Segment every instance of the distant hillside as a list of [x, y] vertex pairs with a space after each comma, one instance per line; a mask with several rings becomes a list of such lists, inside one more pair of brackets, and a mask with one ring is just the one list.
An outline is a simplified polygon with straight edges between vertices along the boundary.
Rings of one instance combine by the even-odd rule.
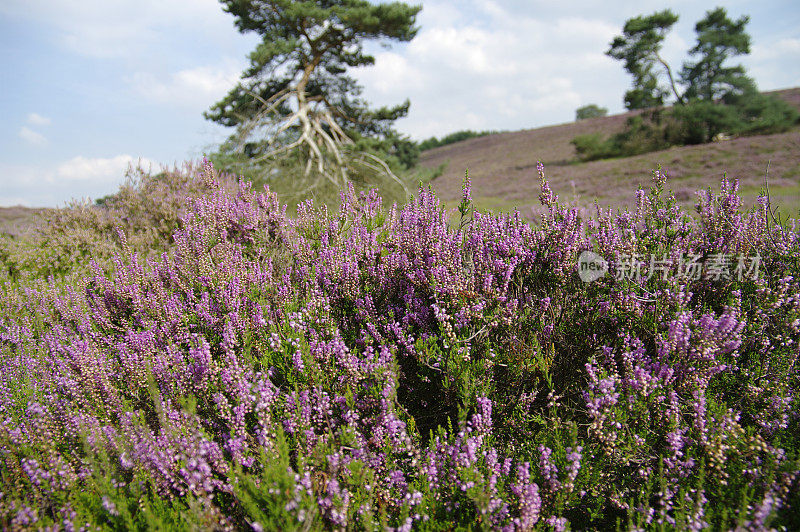
[[[576, 200], [582, 205], [589, 206], [596, 200], [602, 205], [631, 205], [635, 190], [640, 186], [649, 187], [651, 171], [661, 164], [670, 177], [668, 184], [683, 204], [694, 204], [694, 191], [706, 187], [718, 188], [723, 173], [740, 180], [745, 199], [752, 202], [764, 183], [764, 176], [768, 163], [771, 198], [785, 212], [797, 218], [800, 207], [800, 128], [783, 134], [738, 138], [727, 141], [696, 146], [678, 147], [633, 157], [582, 163], [576, 162], [574, 149], [569, 142], [577, 135], [591, 133], [611, 134], [622, 130], [629, 113], [534, 129], [483, 136], [425, 151], [421, 154], [420, 165], [431, 169], [447, 162], [445, 172], [432, 182], [441, 199], [451, 206], [460, 202], [462, 180], [465, 169], [469, 169], [477, 208], [510, 211], [518, 207], [525, 217], [541, 210], [538, 200], [540, 191], [536, 168], [537, 161], [543, 161], [552, 187], [564, 202]], [[17, 207], [0, 207], [0, 233], [16, 235], [26, 231], [44, 209]], [[771, 92], [800, 109], [800, 87]]]
[[[595, 199], [602, 205], [629, 205], [637, 187], [649, 185], [651, 171], [661, 164], [670, 178], [667, 185], [683, 204], [694, 204], [694, 190], [710, 187], [717, 189], [724, 172], [732, 179], [738, 178], [746, 200], [753, 201], [763, 184], [768, 164], [771, 197], [782, 210], [797, 218], [800, 207], [800, 128], [781, 134], [740, 138], [709, 144], [674, 148], [633, 157], [582, 163], [576, 162], [575, 153], [570, 141], [577, 135], [597, 132], [611, 134], [622, 130], [630, 113], [535, 129], [503, 133], [472, 139], [422, 152], [420, 166], [433, 168], [447, 162], [447, 169], [431, 183], [444, 201], [452, 205], [459, 203], [464, 170], [468, 168], [477, 207], [498, 210], [512, 210], [518, 207], [526, 217], [539, 209], [538, 195], [540, 191], [536, 168], [537, 161], [543, 161], [552, 187], [562, 200], [578, 200], [581, 205], [590, 206]], [[800, 88], [771, 92], [800, 108]]]
[[20, 206], [14, 206], [12, 207], [0, 207], [0, 235], [6, 234], [7, 235], [18, 236], [28, 231], [36, 222], [41, 214], [49, 209], [35, 208], [31, 208]]

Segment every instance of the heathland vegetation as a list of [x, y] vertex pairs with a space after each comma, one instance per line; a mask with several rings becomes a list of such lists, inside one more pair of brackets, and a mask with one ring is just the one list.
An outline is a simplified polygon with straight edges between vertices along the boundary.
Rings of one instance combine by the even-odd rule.
[[[800, 244], [796, 227], [777, 224], [765, 196], [755, 209], [743, 213], [735, 184], [724, 181], [720, 192], [699, 198], [699, 218], [685, 215], [665, 190], [665, 175], [656, 171], [650, 191], [639, 192], [633, 212], [602, 210], [589, 220], [559, 203], [539, 168], [543, 217], [533, 226], [516, 216], [474, 212], [467, 180], [456, 226], [433, 192], [422, 189], [405, 206], [386, 206], [378, 195], [345, 190], [337, 211], [304, 202], [290, 218], [273, 192], [258, 192], [207, 165], [153, 176], [142, 175], [108, 206], [64, 209], [30, 241], [3, 247], [0, 329], [0, 470], [3, 476], [0, 522], [11, 528], [99, 526], [116, 529], [454, 529], [765, 528], [798, 528], [798, 341], [800, 337]], [[608, 271], [590, 283], [585, 278], [590, 264]], [[166, 199], [153, 206], [152, 189]]]
[[[398, 3], [378, 7], [364, 0], [306, 2], [224, 1], [240, 29], [264, 32], [265, 42], [251, 56], [253, 74], [208, 113], [237, 130], [211, 159], [244, 175], [220, 171], [210, 160], [154, 174], [132, 169], [120, 191], [93, 204], [77, 202], [0, 235], [0, 521], [2, 529], [225, 530], [420, 530], [799, 529], [800, 523], [800, 242], [799, 226], [775, 205], [776, 192], [798, 185], [798, 129], [605, 161], [578, 162], [569, 140], [579, 131], [625, 129], [625, 117], [587, 117], [573, 124], [519, 133], [455, 133], [419, 156], [433, 187], [411, 187], [413, 148], [389, 126], [405, 107], [372, 112], [343, 75], [347, 66], [370, 64], [353, 35], [412, 38], [415, 9]], [[483, 208], [494, 193], [509, 203], [527, 202], [535, 187], [538, 210], [500, 214]], [[541, 162], [548, 161], [565, 189], [564, 174], [578, 180], [568, 201], [559, 200]], [[766, 184], [761, 158], [750, 172], [729, 152], [774, 160]], [[675, 176], [639, 169], [661, 157]], [[681, 175], [702, 167], [720, 180], [712, 193], [709, 176]], [[743, 181], [723, 176], [724, 164], [738, 169]], [[581, 194], [601, 198], [591, 210], [579, 201]]]

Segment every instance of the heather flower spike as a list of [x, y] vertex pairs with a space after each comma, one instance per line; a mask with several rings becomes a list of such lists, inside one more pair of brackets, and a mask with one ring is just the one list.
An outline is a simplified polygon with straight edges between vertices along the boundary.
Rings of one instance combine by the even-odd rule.
[[468, 170], [465, 170], [465, 175], [462, 184], [462, 199], [459, 206], [460, 220], [459, 230], [463, 229], [463, 227], [471, 221], [473, 217], [468, 218], [468, 215], [474, 213], [474, 206], [472, 202], [471, 191], [471, 184]]

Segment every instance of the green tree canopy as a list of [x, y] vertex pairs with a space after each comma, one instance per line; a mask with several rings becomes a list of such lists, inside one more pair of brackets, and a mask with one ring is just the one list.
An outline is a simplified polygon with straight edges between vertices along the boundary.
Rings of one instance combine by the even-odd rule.
[[410, 41], [416, 34], [415, 19], [421, 8], [398, 2], [375, 5], [366, 0], [221, 0], [225, 11], [234, 15], [236, 27], [243, 33], [254, 32], [262, 36], [262, 41], [250, 55], [250, 65], [235, 88], [203, 116], [222, 125], [236, 127], [236, 148], [254, 161], [265, 160], [300, 149], [307, 159], [306, 175], [314, 166], [322, 175], [340, 186], [347, 180], [346, 165], [342, 159], [342, 147], [346, 145], [364, 146], [368, 140], [393, 144], [392, 148], [400, 154], [405, 153], [402, 140], [392, 128], [393, 122], [408, 113], [409, 101], [396, 106], [371, 109], [360, 96], [362, 88], [347, 73], [348, 68], [374, 64], [375, 58], [364, 51], [363, 42], [370, 40]]
[[576, 120], [580, 120], [601, 117], [606, 116], [608, 112], [608, 109], [600, 107], [595, 104], [591, 104], [580, 107], [576, 111]]
[[728, 66], [724, 64], [731, 56], [750, 54], [750, 37], [744, 30], [750, 18], [745, 15], [735, 21], [731, 20], [723, 7], [706, 13], [705, 17], [696, 24], [697, 44], [688, 52], [693, 56], [700, 56], [697, 61], [684, 64], [680, 77], [687, 88], [685, 95], [687, 99], [697, 99], [712, 101], [729, 98], [732, 96], [755, 92], [755, 84], [746, 74], [744, 67], [740, 65]]
[[[640, 16], [629, 19], [623, 29], [623, 35], [615, 37], [606, 53], [611, 57], [623, 61], [624, 67], [633, 77], [633, 88], [625, 94], [626, 108], [633, 109], [657, 107], [664, 104], [666, 96], [671, 92], [674, 96], [676, 103], [683, 104], [692, 100], [725, 101], [730, 104], [732, 96], [756, 93], [755, 84], [741, 65], [727, 66], [726, 61], [732, 57], [750, 53], [750, 36], [744, 31], [750, 17], [744, 16], [735, 21], [729, 18], [725, 9], [720, 7], [706, 13], [705, 17], [696, 23], [697, 44], [688, 52], [692, 56], [697, 56], [697, 61], [684, 63], [678, 84], [669, 65], [660, 54], [661, 47], [667, 33], [679, 18], [668, 9], [648, 16]], [[669, 89], [659, 83], [657, 64], [667, 74]]]
[[659, 85], [656, 64], [660, 64], [667, 73], [672, 91], [678, 100], [681, 100], [670, 67], [660, 54], [661, 47], [665, 36], [678, 19], [677, 15], [668, 9], [648, 16], [639, 16], [628, 20], [623, 29], [623, 35], [615, 37], [606, 54], [624, 62], [624, 68], [634, 77], [634, 87], [625, 94], [626, 109], [639, 109], [663, 105], [664, 98], [670, 93]]
[[[696, 25], [697, 43], [688, 53], [697, 59], [684, 63], [677, 83], [668, 64], [659, 53], [667, 32], [679, 18], [669, 10], [629, 19], [623, 29], [623, 35], [615, 37], [606, 54], [624, 62], [624, 67], [633, 77], [633, 88], [624, 94], [627, 109], [649, 109], [629, 119], [625, 130], [606, 139], [600, 134], [581, 135], [572, 140], [579, 158], [586, 160], [643, 153], [675, 145], [704, 143], [724, 135], [744, 135], [781, 132], [793, 127], [799, 120], [798, 112], [786, 102], [758, 92], [756, 85], [741, 65], [727, 65], [732, 57], [750, 52], [750, 36], [744, 31], [750, 17], [743, 16], [736, 20], [730, 19], [724, 7], [709, 11]], [[660, 84], [657, 65], [661, 65], [669, 80], [669, 89]], [[677, 104], [670, 108], [662, 107], [671, 90]]]

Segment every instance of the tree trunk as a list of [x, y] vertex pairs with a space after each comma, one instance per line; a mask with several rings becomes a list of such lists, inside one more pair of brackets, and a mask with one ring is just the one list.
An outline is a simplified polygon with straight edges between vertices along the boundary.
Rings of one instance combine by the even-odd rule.
[[673, 76], [671, 69], [664, 59], [658, 54], [656, 54], [656, 58], [664, 67], [667, 73], [673, 94], [675, 95], [676, 99], [679, 104], [685, 104], [683, 97], [678, 93]]

